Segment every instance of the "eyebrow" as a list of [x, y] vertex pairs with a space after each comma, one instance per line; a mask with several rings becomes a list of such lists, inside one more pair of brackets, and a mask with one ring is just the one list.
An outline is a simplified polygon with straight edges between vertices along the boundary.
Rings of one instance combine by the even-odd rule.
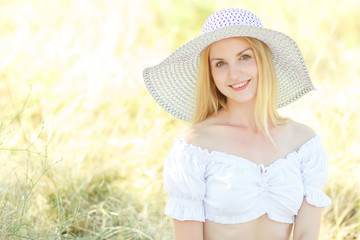
[[[245, 51], [249, 50], [253, 50], [252, 49], [250, 46], [249, 48], [247, 48], [238, 53], [236, 56], [238, 56], [242, 55]], [[223, 58], [213, 58], [209, 61], [211, 62], [215, 60], [223, 60]]]

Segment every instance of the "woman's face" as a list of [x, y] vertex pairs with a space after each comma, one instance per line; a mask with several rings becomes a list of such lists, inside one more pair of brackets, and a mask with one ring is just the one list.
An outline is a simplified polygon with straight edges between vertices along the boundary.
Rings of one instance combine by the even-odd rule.
[[227, 38], [214, 43], [210, 47], [209, 60], [211, 73], [217, 88], [223, 95], [227, 97], [227, 102], [231, 101], [240, 102], [246, 102], [255, 99], [258, 83], [258, 71], [257, 64], [254, 53], [247, 41], [241, 38]]

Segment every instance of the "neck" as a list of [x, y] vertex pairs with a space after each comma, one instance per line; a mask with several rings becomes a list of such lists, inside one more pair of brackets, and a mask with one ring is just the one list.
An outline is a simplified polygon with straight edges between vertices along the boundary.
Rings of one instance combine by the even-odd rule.
[[257, 133], [259, 131], [256, 125], [255, 118], [255, 99], [249, 101], [241, 103], [232, 101], [231, 100], [227, 102], [227, 108], [222, 110], [220, 114], [222, 114], [222, 117], [225, 123], [231, 125], [248, 128], [250, 130]]

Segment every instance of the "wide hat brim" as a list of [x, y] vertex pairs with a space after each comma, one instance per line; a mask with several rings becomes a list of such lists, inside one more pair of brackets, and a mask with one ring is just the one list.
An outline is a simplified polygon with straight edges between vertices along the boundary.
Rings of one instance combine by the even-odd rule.
[[294, 102], [308, 92], [314, 89], [302, 55], [295, 41], [288, 36], [280, 32], [260, 27], [239, 25], [234, 25], [221, 28], [201, 35], [185, 44], [176, 50], [163, 61], [157, 65], [145, 69], [143, 75], [145, 84], [150, 93], [157, 103], [173, 116], [184, 121], [192, 121], [195, 112], [196, 102], [196, 84], [201, 51], [211, 44], [224, 38], [239, 37], [250, 37], [255, 38], [265, 43], [270, 49], [272, 53], [275, 65], [278, 83], [277, 102], [277, 107], [280, 108]]

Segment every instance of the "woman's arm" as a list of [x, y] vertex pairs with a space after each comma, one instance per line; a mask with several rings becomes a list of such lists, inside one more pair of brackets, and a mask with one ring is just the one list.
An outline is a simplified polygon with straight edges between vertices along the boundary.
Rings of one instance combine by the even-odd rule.
[[293, 239], [296, 240], [317, 240], [319, 235], [321, 219], [321, 208], [311, 205], [304, 199], [302, 205], [296, 217], [294, 229]]
[[174, 219], [173, 218], [173, 222], [175, 237], [176, 240], [203, 240], [203, 222], [197, 221], [181, 221]]

